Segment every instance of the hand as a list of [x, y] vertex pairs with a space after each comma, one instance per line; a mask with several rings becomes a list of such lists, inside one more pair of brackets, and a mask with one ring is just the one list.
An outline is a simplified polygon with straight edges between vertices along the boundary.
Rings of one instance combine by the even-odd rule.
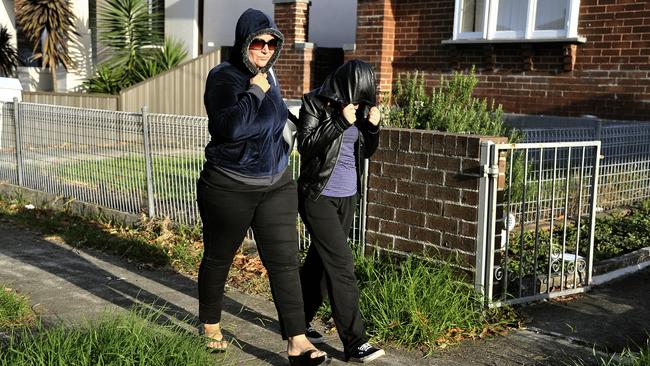
[[360, 105], [356, 104], [357, 105], [351, 104], [349, 104], [343, 108], [342, 112], [343, 116], [347, 122], [351, 125], [355, 123], [356, 119], [356, 111]]
[[372, 107], [369, 112], [369, 114], [368, 119], [371, 124], [375, 126], [378, 126], [381, 119], [381, 114], [378, 108], [376, 107]]
[[254, 76], [254, 77], [250, 79], [250, 84], [259, 86], [263, 91], [265, 93], [270, 89], [270, 85], [267, 79], [267, 74], [265, 73], [259, 73]]

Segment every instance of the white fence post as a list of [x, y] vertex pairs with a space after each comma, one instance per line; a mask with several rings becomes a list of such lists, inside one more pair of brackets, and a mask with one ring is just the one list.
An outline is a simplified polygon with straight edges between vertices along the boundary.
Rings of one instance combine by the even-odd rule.
[[490, 179], [489, 175], [490, 153], [491, 147], [495, 144], [491, 141], [483, 141], [480, 147], [480, 158], [481, 174], [479, 190], [478, 219], [478, 228], [476, 246], [475, 288], [478, 293], [485, 296], [486, 284], [487, 280], [486, 275], [486, 260], [488, 236], [488, 228], [489, 222], [488, 218], [489, 212], [489, 193]]
[[152, 155], [150, 143], [150, 139], [148, 119], [147, 106], [143, 106], [141, 109], [142, 122], [143, 126], [143, 135], [145, 159], [146, 176], [147, 184], [148, 212], [150, 218], [155, 217], [155, 212], [153, 184], [153, 170]]
[[13, 101], [14, 111], [14, 122], [15, 134], [16, 156], [18, 186], [23, 186], [23, 168], [22, 149], [22, 145], [21, 126], [19, 116], [19, 109], [20, 103], [17, 97], [14, 97]]

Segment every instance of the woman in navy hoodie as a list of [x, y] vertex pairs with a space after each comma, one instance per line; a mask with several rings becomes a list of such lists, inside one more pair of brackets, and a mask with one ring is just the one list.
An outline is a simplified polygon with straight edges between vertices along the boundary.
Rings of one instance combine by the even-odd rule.
[[297, 205], [296, 185], [288, 168], [289, 144], [282, 136], [288, 116], [288, 109], [282, 98], [277, 80], [271, 67], [279, 56], [283, 41], [283, 36], [269, 17], [259, 10], [247, 9], [237, 21], [235, 42], [230, 60], [222, 63], [211, 70], [206, 83], [204, 102], [209, 119], [209, 131], [212, 139], [205, 148], [206, 161], [197, 184], [197, 200], [203, 224], [204, 252], [198, 275], [200, 332], [209, 338], [208, 348], [224, 350], [228, 344], [223, 337], [220, 324], [224, 287], [233, 258], [249, 227], [253, 229], [260, 256], [267, 269], [283, 338], [288, 340], [287, 352], [292, 365], [317, 365], [328, 361], [327, 354], [317, 350], [305, 336], [305, 324], [298, 268], [299, 264], [296, 227]]

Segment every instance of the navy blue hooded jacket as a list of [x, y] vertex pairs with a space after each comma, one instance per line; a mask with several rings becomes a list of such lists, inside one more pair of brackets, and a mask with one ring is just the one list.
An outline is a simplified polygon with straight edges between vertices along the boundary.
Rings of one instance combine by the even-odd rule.
[[[208, 115], [211, 140], [205, 148], [206, 167], [220, 169], [246, 177], [256, 178], [273, 177], [283, 172], [288, 166], [289, 147], [283, 138], [282, 134], [288, 115], [288, 109], [281, 95], [277, 80], [270, 69], [279, 56], [284, 38], [270, 17], [258, 10], [248, 9], [241, 15], [236, 27], [236, 37], [230, 60], [222, 63], [211, 70], [207, 78], [204, 99], [204, 104]], [[253, 38], [263, 34], [270, 34], [278, 39], [278, 46], [265, 67], [260, 70], [248, 60], [248, 48]], [[257, 86], [250, 86], [250, 79], [259, 72], [268, 72], [269, 90], [265, 93]]]

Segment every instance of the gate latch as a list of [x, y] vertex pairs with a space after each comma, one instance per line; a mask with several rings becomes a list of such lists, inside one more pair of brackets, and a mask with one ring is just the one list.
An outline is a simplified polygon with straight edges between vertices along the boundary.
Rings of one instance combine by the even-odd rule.
[[497, 177], [499, 172], [498, 166], [496, 165], [485, 165], [481, 166], [481, 175], [484, 177]]

